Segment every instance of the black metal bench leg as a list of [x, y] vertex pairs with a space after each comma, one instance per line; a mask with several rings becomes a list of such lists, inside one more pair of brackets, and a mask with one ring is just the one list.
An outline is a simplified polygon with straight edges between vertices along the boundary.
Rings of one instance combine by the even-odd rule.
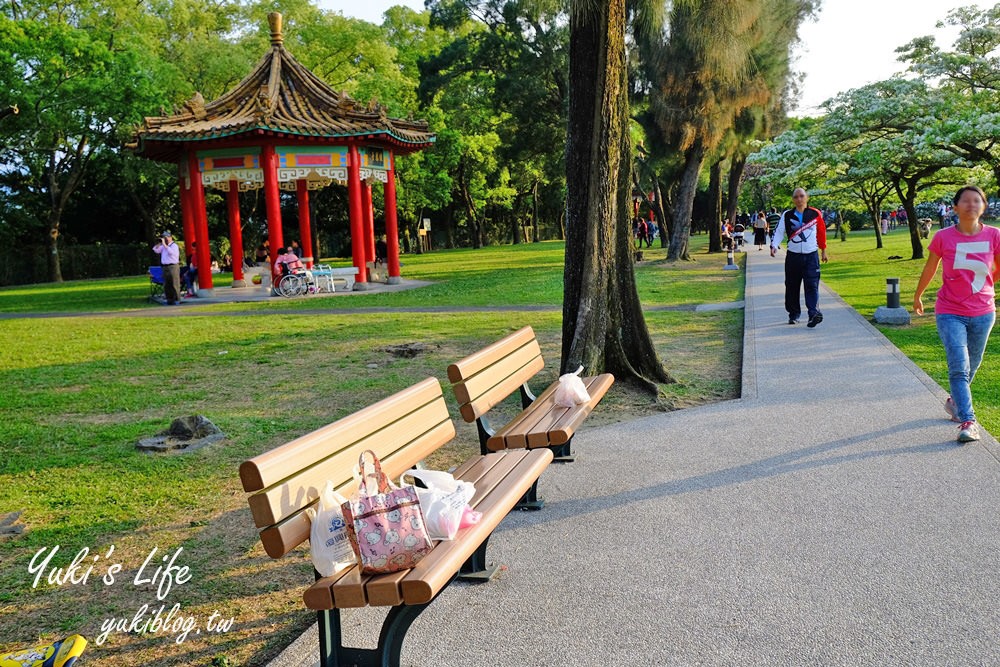
[[538, 480], [536, 479], [532, 486], [518, 502], [515, 506], [515, 509], [526, 511], [534, 511], [542, 509], [544, 506], [544, 501], [538, 498], [537, 491]]
[[553, 463], [571, 463], [575, 461], [575, 457], [571, 452], [572, 435], [569, 440], [565, 444], [550, 447], [554, 456]]
[[481, 454], [484, 455], [491, 453], [487, 446], [487, 440], [495, 434], [495, 430], [490, 425], [485, 417], [479, 417], [476, 421], [478, 435], [481, 448]]
[[463, 565], [460, 570], [458, 576], [460, 580], [480, 583], [488, 581], [493, 578], [499, 568], [496, 566], [489, 567], [486, 562], [486, 551], [489, 538], [482, 542], [482, 543]]
[[318, 612], [320, 651], [320, 667], [399, 667], [402, 647], [408, 629], [416, 619], [434, 600], [423, 604], [395, 606], [389, 611], [383, 624], [377, 649], [363, 649], [343, 646], [339, 609]]

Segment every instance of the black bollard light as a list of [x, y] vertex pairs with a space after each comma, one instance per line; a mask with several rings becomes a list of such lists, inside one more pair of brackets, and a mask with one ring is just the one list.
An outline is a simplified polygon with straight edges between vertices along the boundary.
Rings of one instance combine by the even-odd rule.
[[725, 270], [738, 270], [739, 268], [734, 261], [734, 252], [731, 246], [727, 252], [727, 264], [722, 268]]
[[910, 313], [904, 308], [900, 307], [900, 290], [898, 278], [886, 278], [886, 295], [887, 305], [878, 307], [874, 315], [875, 321], [882, 324], [905, 325], [910, 324]]
[[900, 308], [900, 299], [899, 278], [886, 278], [886, 288], [887, 308]]

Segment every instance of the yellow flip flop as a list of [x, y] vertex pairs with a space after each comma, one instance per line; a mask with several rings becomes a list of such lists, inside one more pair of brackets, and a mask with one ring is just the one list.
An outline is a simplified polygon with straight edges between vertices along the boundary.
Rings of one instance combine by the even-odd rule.
[[6, 654], [0, 656], [0, 667], [72, 667], [87, 645], [87, 640], [80, 635], [72, 635], [54, 643], [29, 649], [25, 649]]

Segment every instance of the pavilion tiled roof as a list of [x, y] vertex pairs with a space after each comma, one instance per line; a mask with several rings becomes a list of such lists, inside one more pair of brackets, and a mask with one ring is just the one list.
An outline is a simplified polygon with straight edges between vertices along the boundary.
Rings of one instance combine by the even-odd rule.
[[390, 145], [399, 152], [408, 152], [428, 147], [436, 140], [426, 121], [387, 117], [384, 106], [373, 101], [365, 106], [342, 92], [336, 92], [292, 56], [283, 46], [280, 14], [272, 14], [271, 19], [271, 48], [252, 72], [232, 90], [216, 100], [206, 104], [199, 93], [186, 103], [182, 111], [171, 116], [147, 117], [136, 134], [134, 145], [139, 153], [154, 159], [172, 159], [181, 148], [179, 144], [266, 134], [290, 137], [325, 139], [361, 137]]

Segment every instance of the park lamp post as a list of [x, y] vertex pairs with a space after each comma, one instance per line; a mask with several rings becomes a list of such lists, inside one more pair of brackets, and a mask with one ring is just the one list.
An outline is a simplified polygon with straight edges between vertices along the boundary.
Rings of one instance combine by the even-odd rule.
[[910, 315], [908, 311], [900, 305], [900, 293], [899, 278], [886, 278], [886, 296], [887, 302], [886, 306], [881, 306], [876, 309], [874, 316], [876, 322], [882, 324], [907, 325], [910, 324]]
[[731, 245], [727, 250], [727, 264], [722, 268], [725, 270], [738, 270], [739, 268], [734, 261], [734, 251], [731, 243]]

